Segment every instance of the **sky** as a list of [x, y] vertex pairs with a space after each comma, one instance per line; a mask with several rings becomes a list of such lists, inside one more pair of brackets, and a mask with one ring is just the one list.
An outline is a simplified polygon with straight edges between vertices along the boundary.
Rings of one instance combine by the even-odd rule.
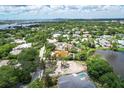
[[124, 18], [124, 5], [81, 5], [83, 6], [77, 5], [31, 5], [33, 6], [25, 5], [13, 5], [15, 6], [8, 5], [2, 6], [1, 4], [0, 9], [0, 20], [11, 20], [20, 19], [24, 20], [33, 19], [50, 19], [63, 18], [80, 19], [86, 19], [103, 18]]

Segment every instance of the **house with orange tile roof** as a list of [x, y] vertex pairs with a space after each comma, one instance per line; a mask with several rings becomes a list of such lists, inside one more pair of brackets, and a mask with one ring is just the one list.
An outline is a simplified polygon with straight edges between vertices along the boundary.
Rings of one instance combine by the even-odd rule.
[[57, 58], [61, 58], [69, 56], [69, 52], [67, 51], [62, 50], [58, 50], [54, 52], [54, 56]]

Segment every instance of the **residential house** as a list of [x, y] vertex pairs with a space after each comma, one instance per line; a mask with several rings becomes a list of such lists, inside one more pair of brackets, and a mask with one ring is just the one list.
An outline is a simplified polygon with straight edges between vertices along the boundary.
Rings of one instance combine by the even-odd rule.
[[22, 50], [26, 48], [29, 48], [33, 45], [30, 43], [27, 43], [19, 45], [17, 47], [13, 48], [11, 52], [9, 53], [13, 55], [18, 55]]
[[10, 60], [0, 60], [0, 67], [8, 65], [9, 61]]
[[61, 88], [95, 88], [95, 84], [94, 86], [93, 82], [89, 81], [91, 80], [86, 79], [82, 80], [80, 77], [82, 76], [76, 75], [70, 74], [72, 75], [68, 75], [62, 76], [58, 79], [58, 87]]

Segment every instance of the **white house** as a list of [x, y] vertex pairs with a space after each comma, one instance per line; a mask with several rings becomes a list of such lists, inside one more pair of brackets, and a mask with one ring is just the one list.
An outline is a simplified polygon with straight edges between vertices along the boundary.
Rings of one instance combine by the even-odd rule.
[[96, 41], [96, 43], [100, 45], [105, 48], [107, 48], [111, 46], [111, 44], [108, 40], [100, 38], [97, 38]]
[[58, 41], [55, 39], [47, 39], [48, 43], [56, 43]]
[[123, 46], [124, 46], [124, 40], [118, 40], [118, 43]]
[[27, 42], [23, 39], [15, 39], [15, 43], [20, 44], [25, 43]]
[[53, 34], [54, 39], [55, 38], [58, 38], [61, 34]]
[[0, 60], [0, 67], [8, 65], [9, 61], [10, 60]]
[[30, 43], [27, 43], [19, 45], [17, 47], [13, 48], [11, 52], [9, 53], [13, 55], [18, 55], [22, 50], [26, 48], [29, 48], [33, 45]]

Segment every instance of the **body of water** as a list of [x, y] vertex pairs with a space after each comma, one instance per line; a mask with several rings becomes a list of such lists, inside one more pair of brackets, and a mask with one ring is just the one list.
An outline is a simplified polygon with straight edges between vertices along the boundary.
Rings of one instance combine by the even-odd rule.
[[37, 23], [23, 23], [19, 24], [13, 23], [15, 24], [1, 24], [0, 27], [1, 30], [12, 29], [18, 28], [18, 27], [22, 28], [31, 26], [39, 24]]
[[124, 52], [117, 52], [109, 50], [98, 50], [94, 53], [97, 54], [101, 55], [104, 59], [105, 58], [106, 59], [113, 69], [113, 70], [119, 77], [124, 79]]

